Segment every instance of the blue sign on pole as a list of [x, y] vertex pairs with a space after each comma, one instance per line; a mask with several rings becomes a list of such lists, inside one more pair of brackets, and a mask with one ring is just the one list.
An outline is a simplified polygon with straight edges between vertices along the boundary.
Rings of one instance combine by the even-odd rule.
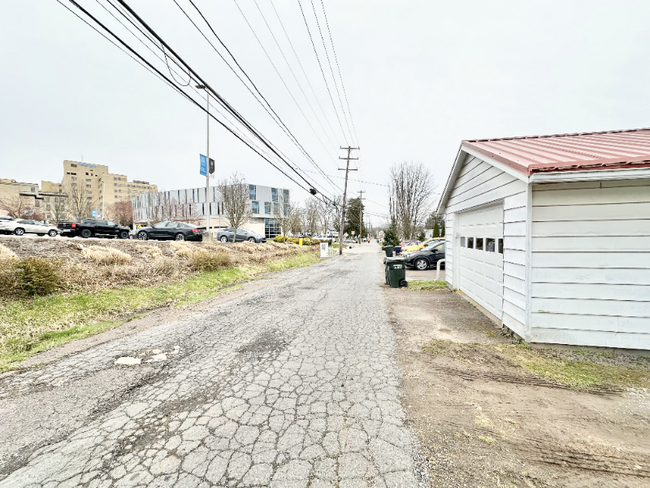
[[208, 166], [207, 158], [206, 156], [201, 154], [200, 157], [200, 174], [204, 176], [207, 176]]

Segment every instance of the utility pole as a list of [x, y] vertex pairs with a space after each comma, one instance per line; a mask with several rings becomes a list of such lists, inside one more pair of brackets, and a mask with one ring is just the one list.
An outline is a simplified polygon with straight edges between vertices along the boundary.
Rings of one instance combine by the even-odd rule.
[[361, 237], [363, 226], [363, 216], [362, 201], [365, 199], [361, 196], [366, 192], [362, 190], [358, 192], [360, 195], [359, 200], [360, 204], [359, 215], [360, 220], [359, 225], [359, 243], [361, 243]]
[[355, 158], [351, 157], [351, 150], [358, 150], [361, 148], [355, 147], [340, 147], [340, 149], [347, 150], [347, 157], [339, 157], [340, 160], [346, 160], [346, 168], [337, 168], [340, 170], [345, 171], [345, 180], [343, 200], [343, 206], [341, 214], [341, 219], [339, 233], [339, 255], [342, 255], [342, 250], [343, 234], [345, 218], [347, 190], [348, 179], [348, 175], [350, 171], [357, 171], [356, 167], [352, 169], [348, 166], [350, 166], [350, 160], [358, 160], [359, 158]]
[[206, 153], [207, 165], [208, 167], [206, 173], [206, 234], [208, 242], [212, 242], [212, 235], [210, 232], [211, 221], [210, 223], [210, 202], [209, 193], [210, 185], [209, 181], [210, 177], [210, 141], [209, 134], [210, 136], [209, 126], [210, 116], [209, 112], [210, 104], [209, 100], [210, 96], [210, 93], [205, 85], [196, 85], [196, 88], [205, 90], [206, 94], [206, 99], [207, 107], [206, 105], [207, 123], [207, 146]]

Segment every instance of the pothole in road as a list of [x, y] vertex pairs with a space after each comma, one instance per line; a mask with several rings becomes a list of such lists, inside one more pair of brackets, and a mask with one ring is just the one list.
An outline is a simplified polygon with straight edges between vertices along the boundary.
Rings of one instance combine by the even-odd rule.
[[138, 366], [144, 363], [149, 363], [166, 361], [172, 359], [180, 353], [180, 346], [175, 346], [171, 349], [166, 351], [161, 348], [147, 349], [140, 351], [136, 356], [123, 356], [116, 358], [114, 364], [117, 366]]

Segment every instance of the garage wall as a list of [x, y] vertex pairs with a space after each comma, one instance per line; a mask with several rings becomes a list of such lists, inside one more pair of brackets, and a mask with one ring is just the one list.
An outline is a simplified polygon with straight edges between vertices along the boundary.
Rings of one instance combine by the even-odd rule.
[[445, 217], [445, 247], [446, 251], [445, 256], [445, 278], [448, 284], [454, 289], [454, 282], [453, 278], [454, 268], [453, 242], [454, 238], [454, 225], [455, 221], [454, 214], [447, 213]]
[[503, 312], [502, 323], [522, 337], [527, 338], [528, 332], [526, 325], [526, 278], [527, 240], [526, 236], [527, 206], [528, 195], [525, 190], [504, 199], [504, 216], [503, 297]]
[[503, 320], [505, 324], [523, 337], [525, 330], [525, 298], [522, 305], [521, 296], [525, 296], [522, 286], [525, 281], [525, 265], [523, 259], [525, 253], [526, 205], [526, 183], [486, 162], [468, 154], [467, 158], [460, 170], [446, 205], [447, 252], [446, 275], [447, 282], [453, 287], [458, 287], [458, 283], [454, 283], [454, 269], [458, 266], [457, 257], [459, 242], [454, 236], [458, 224], [457, 213], [503, 200], [504, 204], [504, 280], [508, 279], [507, 290], [504, 282]]
[[532, 197], [531, 330], [530, 341], [639, 349], [650, 349], [650, 182], [641, 180], [534, 185]]
[[448, 214], [484, 205], [491, 202], [496, 202], [526, 190], [526, 183], [478, 158], [469, 155], [467, 159], [459, 173], [447, 202], [446, 209]]

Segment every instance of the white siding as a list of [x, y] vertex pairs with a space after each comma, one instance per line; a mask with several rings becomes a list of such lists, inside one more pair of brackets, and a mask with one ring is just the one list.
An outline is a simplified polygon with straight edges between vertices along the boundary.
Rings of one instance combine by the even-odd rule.
[[469, 155], [460, 171], [446, 205], [446, 213], [454, 213], [493, 202], [497, 202], [518, 193], [525, 192], [526, 183], [496, 168], [491, 164]]
[[448, 231], [447, 256], [452, 262], [447, 264], [446, 275], [448, 283], [455, 288], [459, 287], [458, 279], [459, 267], [459, 239], [455, 237], [459, 225], [458, 218], [461, 213], [495, 203], [503, 202], [503, 231], [504, 241], [503, 271], [497, 282], [503, 281], [503, 290], [502, 307], [496, 307], [504, 324], [522, 336], [525, 332], [525, 262], [527, 249], [526, 242], [526, 212], [527, 197], [526, 192], [527, 184], [479, 158], [468, 155], [455, 181], [446, 205], [447, 218], [446, 227]]
[[650, 349], [650, 182], [631, 181], [549, 184], [533, 186], [532, 228], [531, 325], [529, 341], [640, 349]]
[[453, 271], [454, 273], [454, 250], [453, 246], [454, 242], [454, 214], [448, 213], [445, 217], [445, 240], [446, 244], [445, 263], [445, 278], [450, 287], [454, 288]]
[[524, 187], [524, 191], [519, 192], [504, 199], [504, 286], [503, 324], [522, 337], [526, 338], [526, 270], [527, 248], [526, 230], [527, 212], [527, 194]]

